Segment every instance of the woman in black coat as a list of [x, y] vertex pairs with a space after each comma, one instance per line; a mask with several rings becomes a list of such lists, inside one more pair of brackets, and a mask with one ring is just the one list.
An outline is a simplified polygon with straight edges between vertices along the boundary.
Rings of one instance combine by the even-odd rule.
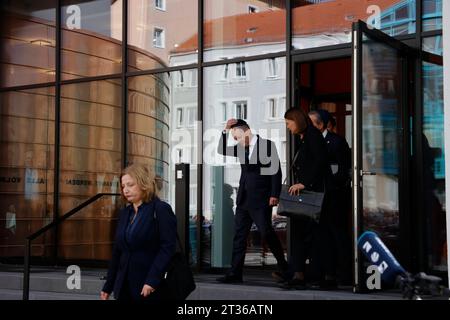
[[107, 300], [112, 292], [117, 300], [149, 300], [161, 299], [160, 283], [166, 271], [168, 264], [175, 252], [176, 242], [176, 218], [169, 204], [159, 200], [155, 194], [155, 181], [151, 177], [147, 167], [141, 164], [133, 164], [125, 169], [121, 177], [121, 194], [130, 204], [121, 210], [118, 220], [115, 242], [106, 282], [101, 293], [101, 300]]
[[[289, 187], [289, 194], [299, 194], [303, 190], [307, 190], [319, 192], [324, 192], [327, 179], [331, 173], [327, 158], [327, 150], [326, 143], [320, 131], [312, 125], [311, 121], [307, 114], [300, 108], [291, 108], [286, 112], [284, 117], [288, 130], [294, 135], [299, 136], [299, 143], [297, 149], [298, 154], [292, 168], [293, 172], [294, 183]], [[305, 274], [306, 260], [312, 257], [319, 260], [320, 256], [317, 249], [313, 249], [313, 239], [318, 233], [319, 227], [313, 220], [298, 220], [291, 217], [291, 237], [292, 251], [290, 263], [290, 267], [293, 273], [293, 278], [284, 285], [288, 288], [305, 289], [306, 287]], [[322, 211], [321, 216], [326, 213]]]

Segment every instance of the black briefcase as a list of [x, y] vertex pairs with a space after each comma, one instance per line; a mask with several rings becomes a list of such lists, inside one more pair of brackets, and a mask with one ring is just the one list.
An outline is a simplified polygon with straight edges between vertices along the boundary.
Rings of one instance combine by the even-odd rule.
[[318, 222], [321, 214], [324, 196], [324, 192], [315, 192], [306, 190], [302, 190], [299, 195], [290, 195], [288, 191], [290, 186], [283, 183], [279, 199], [277, 214], [282, 216], [298, 218], [309, 218], [314, 220]]

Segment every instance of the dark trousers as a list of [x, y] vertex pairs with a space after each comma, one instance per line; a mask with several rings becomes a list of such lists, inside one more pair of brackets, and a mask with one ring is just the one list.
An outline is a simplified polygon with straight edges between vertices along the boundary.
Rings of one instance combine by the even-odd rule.
[[316, 235], [315, 240], [319, 252], [318, 259], [318, 264], [321, 275], [328, 275], [337, 276], [342, 280], [346, 280], [349, 276], [349, 270], [351, 270], [351, 239], [348, 233], [348, 216], [349, 204], [351, 200], [351, 195], [345, 190], [337, 189], [327, 193], [324, 202], [324, 206], [320, 221]]
[[272, 224], [272, 208], [267, 206], [255, 209], [248, 207], [245, 200], [243, 205], [238, 205], [236, 210], [235, 219], [235, 233], [233, 241], [232, 266], [231, 273], [238, 276], [242, 276], [247, 246], [247, 241], [253, 221], [255, 223], [261, 235], [261, 238], [264, 239], [277, 261], [278, 267], [282, 270], [287, 270], [287, 263], [284, 256], [284, 252], [281, 243], [274, 230]]
[[318, 248], [313, 244], [317, 243], [318, 224], [314, 221], [310, 219], [292, 218], [290, 219], [291, 227], [290, 239], [291, 247], [290, 265], [289, 267], [292, 273], [297, 272], [306, 272], [306, 259], [312, 259], [314, 267], [318, 257]]

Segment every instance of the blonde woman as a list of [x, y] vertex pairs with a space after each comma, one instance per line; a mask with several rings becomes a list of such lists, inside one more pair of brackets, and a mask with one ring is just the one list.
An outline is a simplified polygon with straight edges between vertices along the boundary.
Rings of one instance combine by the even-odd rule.
[[161, 293], [158, 289], [166, 268], [175, 251], [176, 243], [176, 218], [169, 204], [159, 200], [156, 194], [155, 180], [151, 176], [146, 166], [139, 164], [133, 164], [125, 169], [121, 175], [121, 195], [130, 204], [121, 210], [118, 220], [115, 243], [106, 281], [101, 294], [101, 300], [108, 300], [112, 291], [116, 300], [155, 300], [162, 298]]

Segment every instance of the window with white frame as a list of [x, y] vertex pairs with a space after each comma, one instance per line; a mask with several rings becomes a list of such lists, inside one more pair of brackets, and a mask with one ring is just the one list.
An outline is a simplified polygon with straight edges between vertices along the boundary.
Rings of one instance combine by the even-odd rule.
[[220, 105], [220, 111], [221, 113], [220, 118], [222, 122], [226, 122], [228, 119], [228, 110], [227, 103], [225, 102], [221, 102]]
[[177, 127], [179, 128], [183, 126], [183, 108], [177, 108], [177, 114], [176, 112], [177, 116], [176, 119], [177, 123]]
[[153, 37], [153, 43], [154, 47], [163, 48], [165, 47], [165, 38], [164, 29], [156, 27], [154, 28]]
[[190, 81], [190, 86], [193, 87], [197, 87], [197, 75], [198, 77], [197, 70], [195, 69], [191, 70], [190, 71], [191, 76]]
[[277, 110], [276, 99], [274, 98], [270, 98], [267, 100], [268, 110], [268, 117], [269, 119], [273, 119], [277, 118]]
[[175, 163], [182, 163], [183, 161], [183, 149], [181, 148], [177, 148], [176, 151], [176, 158], [177, 162]]
[[279, 116], [280, 118], [283, 117], [286, 110], [286, 99], [285, 97], [281, 97], [279, 100], [279, 109], [278, 107], [279, 112]]
[[157, 8], [157, 9], [165, 11], [166, 9], [166, 1], [164, 0], [155, 0], [155, 8]]
[[240, 63], [236, 63], [236, 77], [239, 78], [246, 78], [247, 74], [246, 66], [246, 62], [238, 62]]
[[268, 62], [267, 77], [270, 78], [275, 78], [279, 77], [279, 70], [278, 61], [276, 58], [272, 58], [267, 60]]
[[285, 105], [286, 101], [285, 97], [270, 97], [266, 100], [267, 110], [267, 117], [269, 120], [280, 119], [282, 118], [285, 111]]
[[178, 75], [177, 84], [178, 87], [183, 87], [185, 83], [184, 78], [184, 74], [183, 70], [179, 70], [181, 71], [178, 71]]
[[195, 123], [197, 115], [197, 110], [196, 106], [192, 106], [194, 107], [187, 107], [186, 110], [186, 116], [187, 122], [186, 126], [189, 127], [193, 127]]
[[197, 197], [197, 185], [190, 185], [189, 198], [190, 198], [189, 203], [189, 208], [190, 210], [194, 210], [196, 209]]
[[247, 102], [245, 101], [237, 101], [233, 103], [235, 111], [235, 116], [237, 119], [241, 119], [246, 120], [247, 118]]
[[248, 13], [255, 13], [259, 12], [259, 11], [258, 7], [252, 5], [248, 5]]
[[227, 81], [229, 77], [229, 64], [224, 64], [222, 67], [220, 77], [220, 79], [218, 80], [223, 81]]

